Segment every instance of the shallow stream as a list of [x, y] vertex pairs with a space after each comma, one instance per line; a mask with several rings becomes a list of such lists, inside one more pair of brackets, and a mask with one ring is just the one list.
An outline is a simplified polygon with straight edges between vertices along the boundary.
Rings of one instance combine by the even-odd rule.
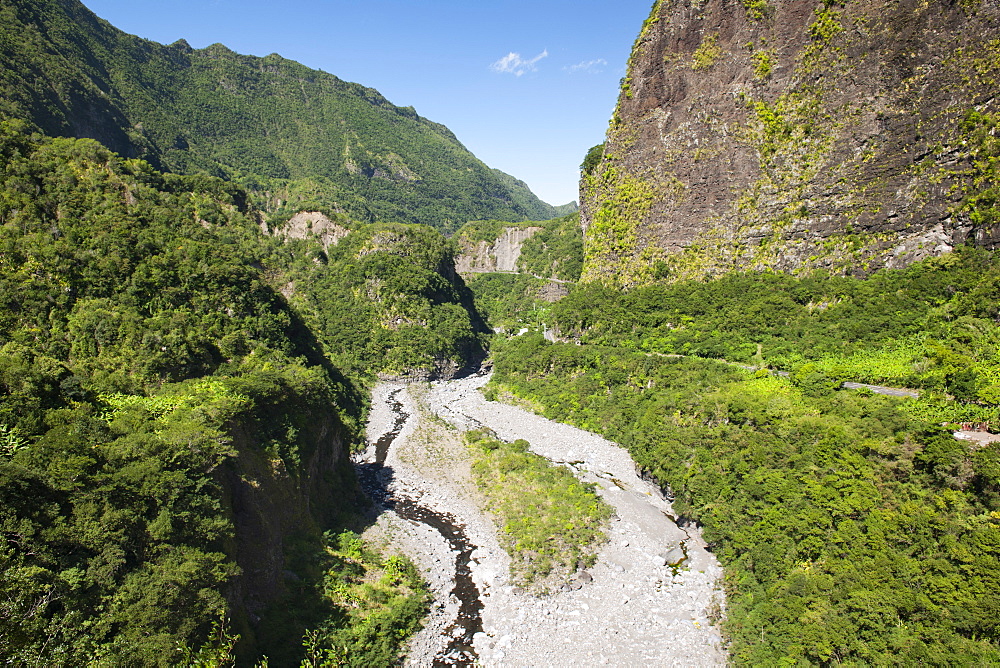
[[395, 513], [403, 519], [424, 524], [439, 532], [455, 555], [454, 586], [451, 593], [459, 602], [458, 618], [444, 631], [451, 639], [445, 650], [434, 659], [434, 666], [474, 666], [477, 658], [472, 636], [482, 631], [482, 604], [479, 591], [472, 578], [470, 566], [471, 556], [477, 547], [468, 540], [463, 526], [451, 515], [429, 508], [410, 498], [393, 493], [388, 487], [393, 473], [385, 465], [389, 450], [410, 417], [397, 397], [403, 389], [398, 389], [389, 394], [387, 402], [393, 416], [393, 426], [375, 441], [375, 463], [357, 463], [356, 468], [362, 486], [376, 504]]

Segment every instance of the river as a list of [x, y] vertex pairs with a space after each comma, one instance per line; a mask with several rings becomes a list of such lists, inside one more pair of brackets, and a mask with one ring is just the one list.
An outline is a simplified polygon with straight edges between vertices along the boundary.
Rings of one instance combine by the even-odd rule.
[[[725, 665], [720, 635], [712, 620], [724, 604], [718, 586], [721, 569], [694, 528], [677, 526], [669, 502], [656, 486], [640, 477], [625, 449], [594, 434], [553, 422], [525, 410], [497, 402], [486, 401], [479, 389], [489, 378], [473, 377], [460, 380], [410, 385], [382, 385], [375, 389], [368, 432], [370, 447], [357, 461], [359, 473], [381, 510], [374, 535], [403, 549], [420, 565], [434, 592], [436, 602], [425, 628], [413, 641], [407, 665], [516, 665], [547, 666], [614, 665]], [[539, 597], [515, 587], [508, 578], [509, 557], [501, 550], [493, 520], [481, 511], [479, 497], [470, 479], [468, 457], [461, 439], [462, 430], [485, 425], [506, 440], [527, 439], [533, 451], [570, 468], [582, 480], [595, 483], [601, 496], [614, 507], [616, 515], [608, 527], [609, 539], [584, 581], [575, 582], [552, 595]]]

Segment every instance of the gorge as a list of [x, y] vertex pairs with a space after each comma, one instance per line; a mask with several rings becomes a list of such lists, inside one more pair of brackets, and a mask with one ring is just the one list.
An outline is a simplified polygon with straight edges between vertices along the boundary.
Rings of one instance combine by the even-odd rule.
[[604, 143], [582, 155], [580, 209], [543, 203], [522, 181], [484, 165], [451, 131], [369, 88], [283, 58], [240, 55], [223, 46], [164, 45], [125, 34], [73, 0], [0, 0], [0, 571], [0, 659], [15, 665], [856, 665], [989, 665], [1000, 663], [1000, 444], [1000, 294], [997, 76], [1000, 72], [1000, 4], [995, 0], [657, 0], [639, 32]]

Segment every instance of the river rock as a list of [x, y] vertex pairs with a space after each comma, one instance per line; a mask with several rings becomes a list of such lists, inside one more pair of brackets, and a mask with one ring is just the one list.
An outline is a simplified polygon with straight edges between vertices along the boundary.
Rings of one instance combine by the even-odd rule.
[[686, 558], [683, 549], [679, 546], [677, 546], [661, 554], [662, 558], [665, 560], [666, 564], [673, 565], [678, 565]]

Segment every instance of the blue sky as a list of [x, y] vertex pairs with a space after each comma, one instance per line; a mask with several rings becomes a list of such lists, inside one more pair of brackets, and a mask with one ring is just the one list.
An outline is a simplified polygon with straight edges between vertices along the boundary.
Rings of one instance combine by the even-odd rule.
[[183, 38], [197, 49], [219, 41], [237, 52], [261, 56], [273, 53], [377, 89], [397, 106], [414, 106], [420, 115], [448, 126], [468, 148], [486, 163], [526, 181], [535, 193], [552, 205], [577, 200], [578, 167], [589, 147], [602, 142], [617, 96], [618, 84], [634, 40], [650, 10], [652, 0], [222, 0], [82, 0], [92, 11], [124, 31], [167, 44]]

